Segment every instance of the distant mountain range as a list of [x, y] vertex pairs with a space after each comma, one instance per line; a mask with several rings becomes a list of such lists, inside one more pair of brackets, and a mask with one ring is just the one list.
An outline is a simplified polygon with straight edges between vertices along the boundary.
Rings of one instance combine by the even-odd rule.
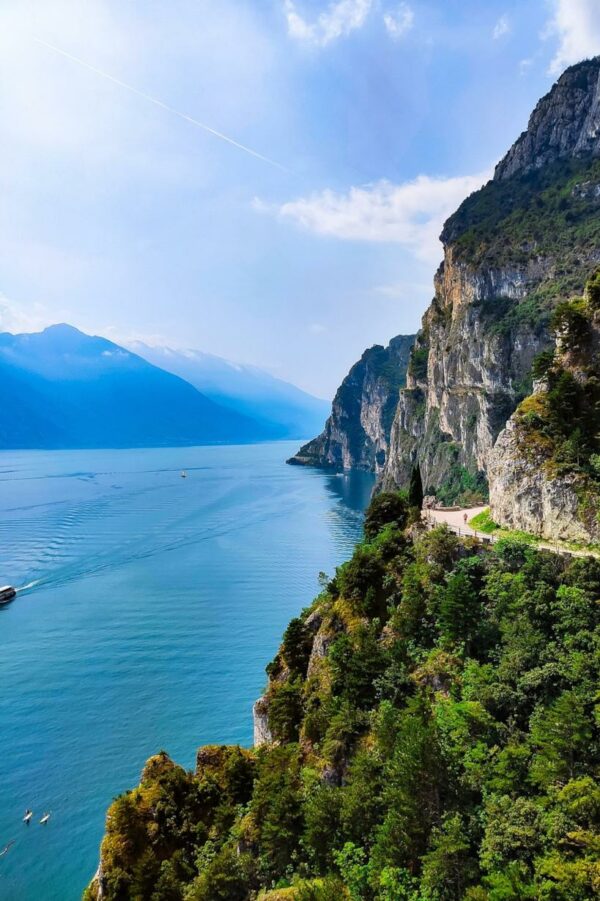
[[151, 363], [186, 380], [211, 400], [236, 412], [251, 417], [279, 438], [303, 438], [321, 430], [330, 410], [330, 402], [315, 397], [286, 382], [281, 380], [254, 366], [234, 363], [222, 358], [195, 350], [174, 350], [167, 347], [151, 347], [139, 342], [130, 345], [131, 349]]
[[[266, 389], [257, 406], [257, 416], [252, 416], [252, 404], [220, 403], [172, 371], [166, 371], [140, 355], [101, 337], [87, 335], [62, 323], [33, 334], [0, 334], [0, 448], [69, 448], [171, 446], [216, 443], [243, 443], [291, 436], [294, 422], [301, 423], [299, 398], [306, 398], [307, 406], [316, 405], [314, 416], [320, 402], [290, 386], [289, 433], [283, 423], [286, 416], [283, 390], [274, 393], [274, 418], [268, 418], [268, 397]], [[213, 396], [217, 397], [217, 379], [215, 374]], [[225, 384], [221, 391], [223, 398], [229, 397]]]

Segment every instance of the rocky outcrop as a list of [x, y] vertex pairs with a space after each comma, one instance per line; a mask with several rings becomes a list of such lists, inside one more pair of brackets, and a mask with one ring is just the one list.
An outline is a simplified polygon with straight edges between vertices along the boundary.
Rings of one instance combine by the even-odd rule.
[[257, 700], [253, 706], [253, 741], [254, 747], [259, 747], [262, 745], [271, 743], [273, 739], [269, 726], [268, 719], [268, 700], [266, 696], [262, 696]]
[[580, 513], [579, 489], [582, 481], [574, 474], [562, 475], [546, 471], [546, 456], [542, 453], [533, 453], [525, 445], [513, 418], [499, 437], [490, 460], [489, 472], [490, 484], [490, 507], [493, 520], [504, 527], [515, 530], [521, 530], [549, 540], [590, 542], [599, 538], [581, 521]]
[[600, 155], [600, 61], [596, 58], [571, 67], [565, 72], [547, 95], [540, 101], [531, 115], [528, 127], [497, 166], [495, 172], [495, 179], [506, 179], [516, 174], [540, 168], [562, 158]]
[[522, 403], [500, 434], [489, 460], [490, 502], [492, 519], [504, 527], [526, 531], [546, 539], [591, 543], [600, 541], [600, 276], [596, 277], [588, 286], [585, 298], [561, 305], [556, 314], [557, 341], [552, 360], [548, 359], [546, 372], [536, 381], [534, 393]]
[[549, 323], [554, 306], [562, 299], [577, 293], [600, 261], [600, 242], [596, 225], [600, 211], [600, 199], [594, 187], [600, 180], [600, 120], [599, 95], [600, 57], [567, 70], [547, 96], [540, 101], [525, 132], [497, 168], [493, 181], [467, 199], [443, 228], [444, 260], [435, 278], [435, 296], [422, 321], [409, 364], [406, 387], [401, 392], [381, 481], [384, 488], [407, 487], [413, 467], [419, 465], [425, 490], [448, 503], [458, 499], [473, 502], [486, 496], [490, 455], [501, 429], [532, 387], [531, 370], [535, 356], [554, 345]]
[[331, 414], [321, 435], [305, 445], [287, 462], [297, 465], [314, 465], [339, 471], [347, 469], [359, 469], [376, 472], [382, 472], [388, 450], [391, 427], [397, 406], [399, 389], [405, 384], [407, 365], [415, 336], [397, 336], [385, 348], [377, 345], [364, 352], [359, 362], [354, 365], [338, 390], [333, 402]]

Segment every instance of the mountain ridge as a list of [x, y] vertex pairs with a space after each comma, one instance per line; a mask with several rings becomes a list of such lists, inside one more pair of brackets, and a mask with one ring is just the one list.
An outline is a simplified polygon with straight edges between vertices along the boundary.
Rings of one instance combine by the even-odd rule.
[[236, 363], [215, 355], [192, 349], [179, 350], [162, 346], [150, 346], [139, 341], [128, 345], [144, 359], [186, 380], [214, 402], [254, 419], [274, 438], [302, 439], [320, 429], [325, 421], [329, 405], [326, 401], [309, 394], [296, 386], [272, 375], [256, 366]]
[[0, 400], [4, 414], [0, 431], [0, 446], [7, 448], [139, 447], [253, 441], [271, 437], [260, 425], [249, 418], [221, 407], [180, 378], [157, 368], [130, 351], [105, 338], [88, 335], [63, 322], [36, 333], [0, 333]]

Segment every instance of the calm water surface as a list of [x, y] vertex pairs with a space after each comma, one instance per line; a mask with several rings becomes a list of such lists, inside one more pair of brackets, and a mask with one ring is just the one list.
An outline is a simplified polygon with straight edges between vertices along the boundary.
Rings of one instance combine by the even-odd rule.
[[[163, 748], [186, 767], [193, 767], [196, 746], [205, 743], [252, 743], [251, 705], [264, 685], [264, 667], [275, 651], [286, 623], [318, 593], [317, 572], [329, 571], [348, 556], [361, 531], [362, 513], [373, 485], [370, 476], [341, 477], [284, 465], [296, 444], [280, 443], [246, 447], [67, 452], [0, 452], [0, 583], [28, 586], [11, 605], [0, 610], [0, 847], [16, 841], [0, 860], [0, 898], [21, 901], [75, 901], [95, 870], [106, 807], [115, 795], [136, 783], [145, 758]], [[36, 811], [29, 828], [20, 821], [26, 806]], [[53, 814], [46, 828], [38, 824], [44, 810]]]

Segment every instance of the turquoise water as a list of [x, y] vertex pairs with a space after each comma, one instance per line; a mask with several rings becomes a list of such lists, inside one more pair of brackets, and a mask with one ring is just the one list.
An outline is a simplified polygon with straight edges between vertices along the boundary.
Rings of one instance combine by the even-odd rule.
[[[32, 585], [0, 612], [0, 848], [15, 840], [0, 862], [0, 898], [18, 901], [70, 901], [77, 898], [95, 870], [106, 807], [115, 795], [136, 783], [145, 758], [163, 748], [186, 767], [193, 767], [197, 745], [214, 742], [252, 743], [251, 705], [264, 685], [264, 667], [274, 653], [285, 625], [318, 592], [317, 572], [329, 572], [348, 555], [361, 530], [361, 517], [373, 483], [369, 475], [337, 476], [284, 465], [296, 444], [279, 443], [246, 447], [67, 452], [0, 452], [0, 584]], [[26, 806], [36, 813], [29, 828], [20, 821]], [[45, 827], [38, 824], [44, 810], [53, 815]]]

